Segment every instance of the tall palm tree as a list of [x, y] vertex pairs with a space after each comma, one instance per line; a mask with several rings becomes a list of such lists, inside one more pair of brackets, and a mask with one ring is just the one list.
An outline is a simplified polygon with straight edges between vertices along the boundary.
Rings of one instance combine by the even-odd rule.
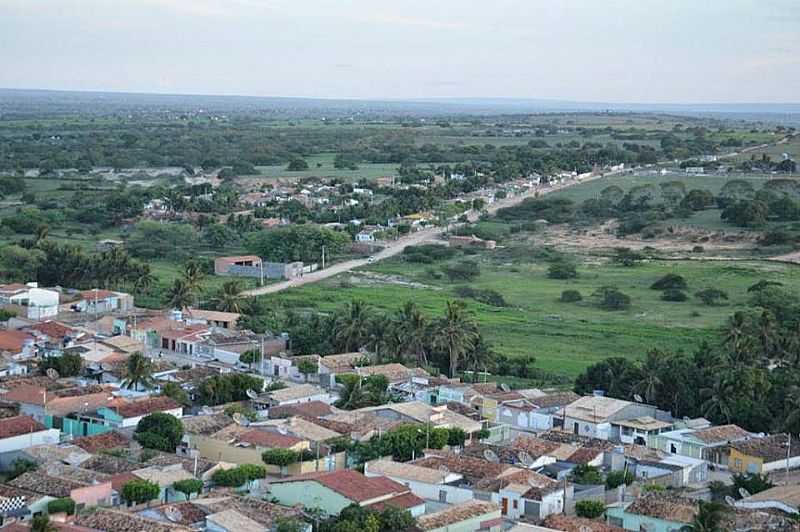
[[365, 345], [369, 336], [369, 308], [362, 300], [353, 300], [345, 306], [343, 313], [335, 319], [334, 328], [334, 336], [337, 344], [346, 351], [356, 351]]
[[467, 315], [463, 302], [457, 301], [448, 301], [444, 317], [437, 321], [433, 326], [432, 345], [448, 354], [449, 362], [449, 374], [451, 378], [456, 375], [460, 358], [469, 350], [473, 348], [479, 336], [476, 325]]
[[758, 322], [758, 339], [761, 349], [763, 357], [768, 361], [776, 353], [779, 340], [779, 336], [776, 326], [776, 322], [772, 313], [765, 309], [760, 316]]
[[182, 310], [192, 306], [195, 299], [195, 296], [193, 291], [183, 278], [179, 278], [174, 280], [174, 281], [167, 293], [167, 303], [173, 308]]
[[369, 323], [369, 330], [367, 342], [367, 347], [375, 352], [376, 357], [378, 361], [392, 360], [397, 350], [396, 345], [394, 345], [395, 336], [392, 329], [396, 328], [396, 325], [384, 315], [378, 315], [371, 319]]
[[659, 376], [663, 360], [664, 354], [657, 350], [651, 350], [647, 355], [645, 360], [640, 367], [641, 374], [641, 378], [634, 386], [633, 391], [642, 396], [648, 404], [652, 404], [656, 400], [658, 391], [662, 384], [661, 380]]
[[705, 400], [701, 405], [702, 416], [712, 419], [724, 419], [726, 423], [730, 423], [733, 410], [731, 402], [734, 390], [728, 381], [723, 376], [718, 376], [711, 386], [700, 390], [700, 397]]
[[201, 266], [198, 262], [191, 260], [185, 264], [182, 278], [195, 297], [202, 289], [202, 284], [206, 277], [206, 275]]
[[127, 362], [127, 374], [122, 383], [125, 388], [136, 390], [140, 388], [149, 389], [153, 387], [154, 383], [152, 376], [152, 364], [150, 360], [139, 351], [132, 353]]
[[725, 507], [719, 503], [711, 502], [699, 501], [698, 511], [691, 524], [686, 528], [692, 532], [722, 532], [726, 529], [722, 523], [724, 515]]
[[396, 316], [398, 335], [401, 339], [402, 343], [401, 348], [403, 353], [414, 356], [419, 366], [426, 366], [428, 362], [427, 359], [426, 348], [428, 339], [429, 325], [427, 318], [421, 312], [414, 302], [407, 301]]
[[792, 386], [789, 391], [786, 398], [786, 418], [784, 422], [784, 430], [794, 434], [800, 433], [800, 387], [796, 386]]
[[753, 342], [753, 336], [749, 334], [750, 324], [748, 323], [747, 316], [742, 312], [736, 312], [728, 321], [727, 329], [724, 340], [724, 345], [728, 349], [730, 361], [734, 364], [738, 364], [747, 363], [752, 352]]
[[240, 294], [241, 290], [241, 284], [236, 280], [225, 281], [220, 288], [213, 299], [214, 304], [217, 310], [242, 314], [243, 305]]

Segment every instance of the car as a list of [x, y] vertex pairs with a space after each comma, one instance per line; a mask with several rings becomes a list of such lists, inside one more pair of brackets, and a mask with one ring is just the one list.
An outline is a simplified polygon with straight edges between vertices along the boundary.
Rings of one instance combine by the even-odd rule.
[[368, 263], [373, 263], [375, 259], [375, 257], [373, 256], [369, 256], [367, 260]]

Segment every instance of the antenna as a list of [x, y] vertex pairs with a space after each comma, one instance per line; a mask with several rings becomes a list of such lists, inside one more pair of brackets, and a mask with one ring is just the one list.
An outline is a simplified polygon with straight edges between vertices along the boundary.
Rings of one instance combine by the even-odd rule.
[[750, 492], [741, 486], [738, 490], [738, 492], [742, 498], [747, 498], [751, 496]]
[[486, 460], [495, 463], [499, 463], [499, 460], [500, 461], [498, 456], [493, 450], [489, 449], [485, 449], [483, 452], [483, 455]]
[[725, 501], [728, 505], [733, 506], [735, 505], [736, 500], [732, 497], [730, 495], [726, 495], [725, 497]]
[[45, 373], [46, 373], [46, 376], [52, 380], [56, 380], [60, 378], [59, 372], [54, 368], [48, 368]]
[[530, 455], [527, 451], [521, 450], [518, 454], [518, 458], [521, 463], [527, 467], [529, 467], [533, 465], [534, 461]]
[[643, 402], [643, 398], [638, 394], [634, 394], [633, 397], [636, 402], [641, 403]]
[[255, 400], [258, 398], [258, 394], [253, 390], [251, 389], [247, 389], [246, 392], [247, 397], [251, 398], [249, 399]]
[[183, 518], [182, 513], [178, 509], [173, 506], [168, 506], [164, 512], [165, 516], [169, 521], [177, 523], [181, 522]]
[[506, 383], [502, 383], [499, 385], [500, 389], [504, 392], [508, 392], [510, 391], [510, 387]]

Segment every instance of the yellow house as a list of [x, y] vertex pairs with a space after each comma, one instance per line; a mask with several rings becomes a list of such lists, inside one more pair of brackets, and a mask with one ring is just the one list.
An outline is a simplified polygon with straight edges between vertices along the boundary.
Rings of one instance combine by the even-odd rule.
[[800, 463], [800, 447], [796, 438], [789, 444], [790, 437], [785, 434], [777, 434], [768, 436], [732, 443], [730, 449], [729, 467], [731, 471], [738, 473], [757, 473], [762, 474], [781, 469], [797, 467]]

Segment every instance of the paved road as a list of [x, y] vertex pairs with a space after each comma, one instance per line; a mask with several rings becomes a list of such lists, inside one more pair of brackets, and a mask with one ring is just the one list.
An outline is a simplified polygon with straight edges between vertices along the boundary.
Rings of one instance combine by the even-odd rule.
[[[279, 292], [291, 288], [322, 280], [370, 263], [369, 259], [355, 259], [334, 264], [330, 267], [307, 274], [302, 277], [241, 292], [243, 296], [255, 296]], [[383, 260], [401, 253], [406, 247], [418, 245], [436, 239], [447, 230], [442, 227], [436, 227], [421, 230], [389, 243], [385, 248], [373, 256], [373, 261]], [[497, 201], [488, 206], [486, 210], [491, 214], [502, 208], [517, 205], [527, 198], [534, 197], [537, 193], [541, 196], [565, 188], [597, 179], [604, 176], [594, 176], [580, 181], [570, 181], [560, 185], [535, 188], [524, 194]], [[605, 176], [613, 175], [608, 172]]]

